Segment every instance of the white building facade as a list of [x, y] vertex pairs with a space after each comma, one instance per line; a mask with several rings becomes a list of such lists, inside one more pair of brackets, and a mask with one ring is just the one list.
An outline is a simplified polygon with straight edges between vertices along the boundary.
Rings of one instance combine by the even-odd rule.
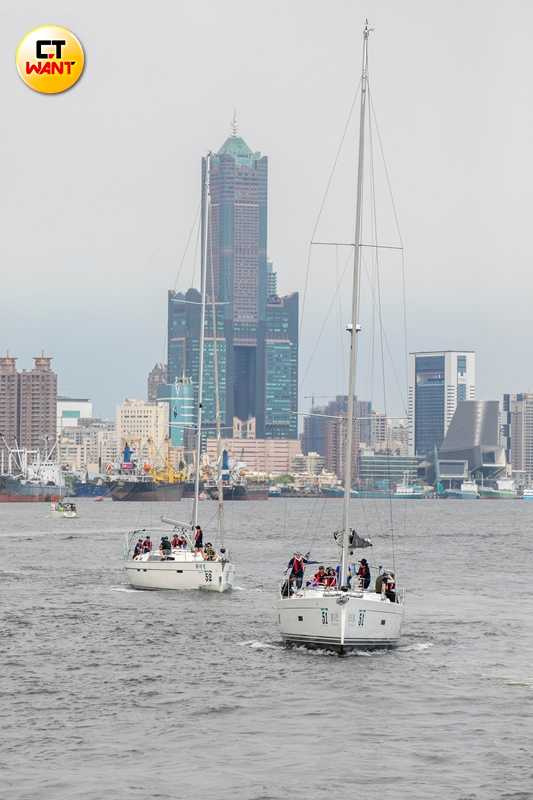
[[149, 463], [163, 463], [167, 455], [169, 423], [169, 404], [165, 401], [153, 403], [135, 399], [127, 399], [117, 408], [116, 427], [117, 440], [119, 451], [123, 450], [126, 444], [135, 452], [137, 458]]
[[63, 396], [58, 396], [57, 401], [57, 433], [58, 438], [65, 428], [73, 427], [77, 426], [80, 419], [89, 419], [93, 417], [93, 408], [91, 400], [87, 398], [74, 398]]
[[475, 399], [476, 371], [476, 362], [475, 351], [430, 351], [409, 353], [408, 431], [408, 446], [410, 455], [425, 456], [432, 456], [435, 447], [440, 447], [459, 402]]

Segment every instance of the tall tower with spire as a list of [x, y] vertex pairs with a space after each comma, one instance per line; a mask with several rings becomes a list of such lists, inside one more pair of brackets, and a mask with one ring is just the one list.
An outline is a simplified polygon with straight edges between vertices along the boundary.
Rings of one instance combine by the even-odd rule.
[[[235, 418], [243, 422], [255, 419], [256, 438], [297, 438], [297, 407], [298, 297], [281, 298], [269, 292], [267, 256], [268, 210], [268, 158], [259, 152], [254, 152], [239, 134], [235, 110], [229, 135], [218, 151], [211, 155], [210, 186], [210, 209], [207, 275], [208, 298], [212, 296], [211, 275], [214, 281], [214, 294], [218, 303], [217, 342], [222, 375], [219, 385], [227, 435], [233, 428]], [[196, 310], [187, 311], [185, 296], [169, 293], [169, 380], [180, 377], [183, 364], [195, 383], [195, 360], [185, 355], [196, 350], [188, 335], [176, 336], [179, 327], [178, 316], [197, 315]], [[206, 354], [207, 386], [210, 382], [210, 340], [213, 336], [208, 319]], [[195, 331], [199, 324], [189, 321], [182, 330]], [[202, 188], [205, 183], [206, 159], [202, 160]], [[206, 222], [203, 202], [202, 229]]]

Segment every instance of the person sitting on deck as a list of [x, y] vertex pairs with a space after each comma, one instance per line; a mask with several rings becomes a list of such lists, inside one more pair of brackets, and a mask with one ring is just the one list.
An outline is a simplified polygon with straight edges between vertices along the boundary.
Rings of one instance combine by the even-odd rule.
[[176, 532], [175, 532], [171, 540], [171, 546], [174, 550], [175, 549], [179, 547], [180, 538]]
[[142, 544], [142, 549], [143, 553], [147, 553], [151, 552], [152, 548], [152, 544], [149, 533], [147, 534]]
[[385, 571], [381, 571], [382, 568], [380, 566], [380, 571], [376, 579], [375, 584], [375, 592], [378, 594], [384, 594], [385, 589], [387, 574]]
[[143, 551], [143, 542], [142, 538], [139, 538], [136, 543], [134, 549], [133, 553], [133, 557], [134, 559], [138, 557]]
[[165, 556], [169, 555], [171, 552], [171, 544], [167, 536], [162, 536], [159, 548], [161, 554]]
[[314, 575], [312, 581], [309, 583], [312, 587], [324, 585], [326, 577], [326, 572], [325, 568], [322, 564], [321, 566], [319, 566], [317, 571]]
[[205, 560], [212, 561], [217, 560], [217, 555], [215, 550], [210, 542], [208, 542], [205, 547], [203, 551], [203, 555]]
[[287, 568], [289, 572], [289, 581], [292, 582], [294, 581], [297, 589], [301, 589], [303, 582], [305, 564], [314, 564], [318, 562], [308, 560], [305, 556], [298, 552], [294, 552], [293, 557], [289, 560]]

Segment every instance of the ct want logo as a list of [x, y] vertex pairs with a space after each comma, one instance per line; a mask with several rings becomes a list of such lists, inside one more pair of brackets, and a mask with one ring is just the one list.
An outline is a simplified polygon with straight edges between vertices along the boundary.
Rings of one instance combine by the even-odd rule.
[[16, 53], [16, 63], [19, 74], [23, 81], [33, 90], [47, 94], [60, 93], [72, 87], [79, 79], [83, 73], [85, 57], [82, 45], [74, 34], [67, 29], [60, 26], [50, 25], [43, 25], [31, 31], [21, 40]]

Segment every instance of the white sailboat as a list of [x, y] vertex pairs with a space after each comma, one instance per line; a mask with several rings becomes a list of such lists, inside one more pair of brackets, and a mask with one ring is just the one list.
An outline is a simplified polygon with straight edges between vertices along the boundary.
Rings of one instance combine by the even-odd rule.
[[365, 118], [368, 95], [368, 39], [370, 31], [367, 21], [363, 34], [363, 58], [361, 88], [357, 189], [351, 323], [348, 329], [350, 336], [350, 350], [346, 424], [344, 494], [342, 528], [335, 538], [342, 551], [336, 578], [308, 585], [289, 579], [283, 583], [277, 605], [278, 623], [283, 641], [288, 644], [333, 650], [341, 654], [356, 649], [396, 647], [400, 639], [404, 610], [404, 593], [396, 588], [396, 577], [390, 571], [383, 571], [376, 585], [364, 587], [365, 582], [353, 573], [348, 560], [356, 547], [369, 543], [350, 531], [348, 520], [352, 479], [352, 448], [357, 347], [360, 258], [361, 245]]
[[[193, 536], [198, 527], [199, 514], [201, 454], [206, 316], [208, 245], [210, 213], [210, 155], [208, 153], [204, 187], [204, 205], [206, 212], [202, 246], [200, 346], [195, 475], [195, 486], [192, 519], [190, 523], [163, 518], [163, 522], [170, 524], [172, 528], [132, 531], [127, 538], [125, 550], [125, 568], [128, 581], [131, 586], [141, 589], [191, 590], [200, 589], [210, 591], [223, 592], [232, 588], [235, 570], [222, 541], [223, 527], [223, 496], [220, 466], [218, 477], [218, 537], [220, 544], [219, 550], [209, 546], [204, 534], [204, 547], [198, 547]], [[214, 372], [217, 440], [219, 455], [221, 451], [221, 419], [218, 386], [218, 366], [216, 332], [216, 310], [214, 294], [214, 280], [211, 272], [212, 302], [212, 318], [214, 342]], [[151, 532], [166, 538], [166, 544], [156, 552], [147, 545], [139, 553], [135, 553], [136, 542], [151, 540]], [[169, 540], [170, 533], [176, 542]]]

